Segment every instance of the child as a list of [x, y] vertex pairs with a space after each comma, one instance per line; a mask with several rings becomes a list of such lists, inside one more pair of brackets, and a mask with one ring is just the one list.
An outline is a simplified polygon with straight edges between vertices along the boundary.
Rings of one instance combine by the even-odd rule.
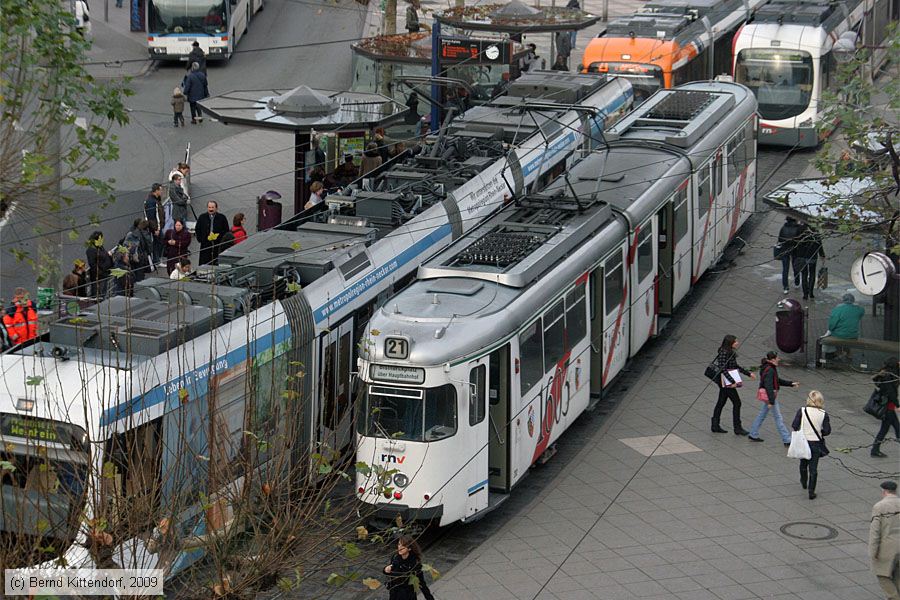
[[185, 120], [183, 115], [184, 107], [186, 99], [180, 87], [174, 87], [173, 96], [171, 102], [174, 112], [174, 125], [177, 129], [180, 121], [181, 126], [185, 127]]

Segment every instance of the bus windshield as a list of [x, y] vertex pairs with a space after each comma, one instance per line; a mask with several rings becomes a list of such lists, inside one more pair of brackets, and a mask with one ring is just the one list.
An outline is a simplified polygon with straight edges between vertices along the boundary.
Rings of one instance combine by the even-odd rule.
[[588, 65], [587, 73], [606, 73], [612, 76], [626, 77], [632, 85], [634, 93], [634, 105], [637, 106], [658, 90], [664, 87], [664, 81], [662, 69], [658, 66], [632, 63], [610, 62], [595, 62]]
[[759, 113], [763, 119], [778, 120], [789, 118], [801, 114], [808, 106], [812, 95], [813, 85], [813, 63], [811, 55], [804, 51], [772, 49], [746, 49], [739, 52], [735, 67], [735, 80], [751, 89], [757, 98]]
[[227, 31], [226, 15], [226, 2], [216, 2], [208, 0], [148, 0], [149, 32], [158, 34], [181, 33], [194, 33], [213, 34]]
[[451, 383], [434, 388], [417, 389], [407, 388], [396, 388], [378, 385], [369, 385], [366, 396], [365, 411], [358, 419], [358, 430], [361, 435], [376, 437], [389, 437], [393, 439], [424, 442], [436, 441], [456, 434], [457, 424], [457, 396], [455, 388]]

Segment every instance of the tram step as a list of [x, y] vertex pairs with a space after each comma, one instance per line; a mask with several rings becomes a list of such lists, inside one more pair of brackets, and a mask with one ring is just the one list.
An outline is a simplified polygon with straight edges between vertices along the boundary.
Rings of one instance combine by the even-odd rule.
[[550, 446], [542, 453], [537, 462], [542, 465], [548, 461], [556, 454], [557, 450], [556, 443]]

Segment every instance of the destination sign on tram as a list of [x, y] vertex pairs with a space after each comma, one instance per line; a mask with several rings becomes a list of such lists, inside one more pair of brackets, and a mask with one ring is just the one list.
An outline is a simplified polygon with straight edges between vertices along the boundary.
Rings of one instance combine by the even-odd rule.
[[372, 380], [414, 384], [420, 384], [424, 382], [425, 376], [424, 369], [420, 368], [399, 366], [395, 365], [373, 364], [370, 368], [370, 376]]
[[49, 420], [8, 414], [1, 414], [0, 419], [0, 437], [15, 437], [27, 439], [36, 442], [62, 444], [68, 446], [77, 446], [81, 444], [80, 436], [75, 433], [71, 427], [64, 423], [60, 423]]

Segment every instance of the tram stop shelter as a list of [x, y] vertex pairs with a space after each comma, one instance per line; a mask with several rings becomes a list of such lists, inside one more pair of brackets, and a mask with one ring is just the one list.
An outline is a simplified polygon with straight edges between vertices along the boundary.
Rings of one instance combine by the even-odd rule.
[[347, 92], [313, 89], [302, 85], [289, 90], [237, 90], [210, 97], [200, 102], [201, 109], [213, 118], [225, 124], [243, 125], [260, 129], [270, 129], [293, 132], [295, 136], [294, 160], [294, 214], [301, 212], [308, 198], [307, 168], [314, 166], [315, 156], [311, 143], [313, 133], [336, 133], [343, 136], [362, 138], [370, 131], [378, 127], [387, 127], [404, 119], [406, 107], [381, 94], [375, 93]]

